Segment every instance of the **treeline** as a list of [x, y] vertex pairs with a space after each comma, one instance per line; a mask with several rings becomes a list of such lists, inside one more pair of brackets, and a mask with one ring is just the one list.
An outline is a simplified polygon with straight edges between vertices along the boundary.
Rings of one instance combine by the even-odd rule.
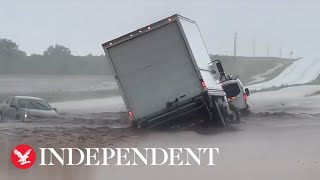
[[70, 49], [64, 46], [58, 44], [50, 46], [41, 54], [34, 54], [27, 56], [25, 52], [19, 49], [19, 45], [11, 40], [5, 39], [0, 39], [0, 74], [54, 74], [65, 75], [70, 74], [74, 75], [81, 74], [91, 74], [95, 75], [100, 74], [111, 74], [108, 65], [105, 55], [97, 56], [90, 55], [86, 56], [76, 56], [72, 55]]

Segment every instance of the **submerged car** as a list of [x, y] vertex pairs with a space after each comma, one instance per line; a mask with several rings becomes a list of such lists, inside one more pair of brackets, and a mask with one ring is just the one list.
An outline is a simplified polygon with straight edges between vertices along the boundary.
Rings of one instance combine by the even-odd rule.
[[56, 108], [52, 108], [45, 100], [37, 97], [23, 96], [15, 96], [9, 98], [2, 103], [0, 105], [0, 119], [8, 118], [9, 119], [24, 120], [27, 118], [42, 118], [59, 117], [59, 115]]

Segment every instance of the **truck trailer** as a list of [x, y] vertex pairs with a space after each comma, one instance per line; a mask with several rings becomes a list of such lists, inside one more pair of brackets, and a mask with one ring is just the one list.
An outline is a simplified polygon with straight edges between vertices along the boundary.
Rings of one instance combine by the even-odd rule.
[[198, 114], [206, 122], [214, 122], [220, 125], [224, 126], [231, 113], [228, 104], [225, 93], [220, 84], [218, 76], [210, 70], [209, 65], [211, 61], [199, 29], [195, 21], [176, 14], [115, 39], [107, 42], [102, 45], [127, 109], [129, 118], [133, 125], [139, 127], [154, 127], [170, 121], [186, 118], [190, 115]]

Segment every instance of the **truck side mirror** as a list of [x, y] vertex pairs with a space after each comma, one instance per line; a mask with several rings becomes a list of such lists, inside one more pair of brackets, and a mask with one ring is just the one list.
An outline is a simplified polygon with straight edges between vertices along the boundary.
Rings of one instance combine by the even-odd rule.
[[216, 65], [218, 70], [220, 74], [224, 74], [224, 69], [221, 62], [219, 60]]
[[245, 88], [245, 92], [247, 96], [250, 96], [250, 90], [247, 88]]

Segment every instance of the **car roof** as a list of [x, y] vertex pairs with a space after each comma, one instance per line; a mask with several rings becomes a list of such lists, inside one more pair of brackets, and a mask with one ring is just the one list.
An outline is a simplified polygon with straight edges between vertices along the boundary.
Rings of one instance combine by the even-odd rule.
[[44, 100], [44, 99], [36, 97], [28, 96], [14, 96], [10, 98], [24, 99], [33, 100], [36, 100]]

